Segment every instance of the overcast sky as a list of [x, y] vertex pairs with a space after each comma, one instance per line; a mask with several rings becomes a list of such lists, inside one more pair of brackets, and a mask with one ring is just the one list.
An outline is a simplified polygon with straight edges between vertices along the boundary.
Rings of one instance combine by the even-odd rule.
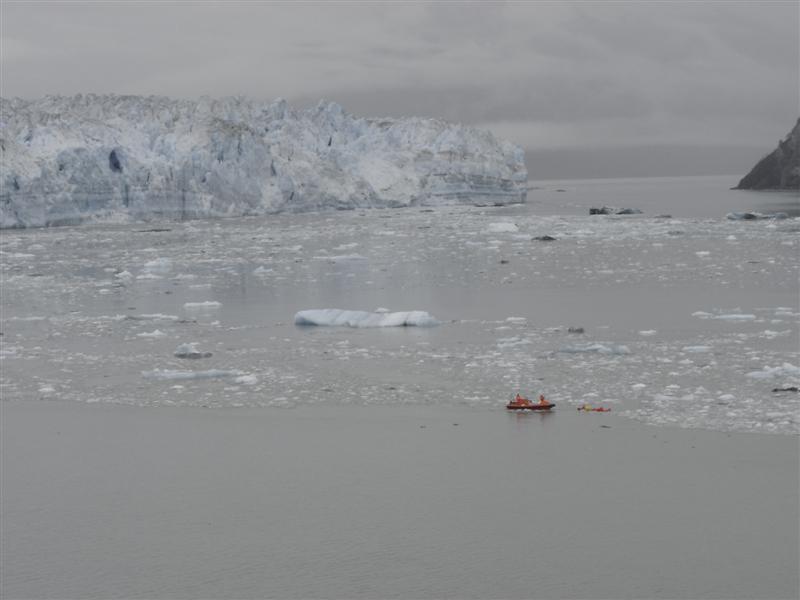
[[38, 97], [47, 94], [107, 93], [163, 95], [186, 98], [242, 94], [263, 99], [282, 97], [302, 107], [324, 98], [339, 101], [349, 112], [362, 116], [430, 116], [486, 127], [526, 148], [534, 176], [660, 175], [744, 171], [787, 134], [800, 114], [800, 2], [775, 2], [419, 2], [20, 2], [1, 0], [2, 96]]

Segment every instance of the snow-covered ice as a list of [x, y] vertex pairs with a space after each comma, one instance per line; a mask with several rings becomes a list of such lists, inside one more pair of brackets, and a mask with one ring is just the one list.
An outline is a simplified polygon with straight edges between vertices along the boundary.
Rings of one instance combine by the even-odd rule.
[[51, 226], [101, 220], [107, 222], [168, 218], [176, 219], [241, 216], [330, 209], [439, 205], [443, 203], [498, 204], [524, 202], [527, 176], [522, 149], [484, 130], [423, 118], [365, 119], [349, 115], [337, 103], [321, 101], [315, 108], [298, 112], [281, 99], [270, 103], [240, 98], [177, 100], [167, 98], [86, 94], [69, 97], [47, 97], [37, 100], [3, 99], [0, 153], [3, 166], [0, 199], [0, 228]]

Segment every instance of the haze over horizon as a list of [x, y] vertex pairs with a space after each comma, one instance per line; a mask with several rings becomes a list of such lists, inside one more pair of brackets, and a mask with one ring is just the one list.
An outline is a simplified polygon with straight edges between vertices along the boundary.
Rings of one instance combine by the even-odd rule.
[[728, 174], [742, 176], [789, 132], [800, 111], [800, 6], [797, 2], [625, 3], [547, 2], [382, 4], [378, 3], [188, 2], [30, 3], [5, 0], [0, 6], [0, 96], [34, 98], [49, 94], [110, 93], [180, 97], [245, 95], [266, 100], [282, 97], [302, 109], [324, 98], [341, 103], [348, 112], [363, 117], [408, 116], [434, 117], [488, 129], [525, 148], [530, 179]]

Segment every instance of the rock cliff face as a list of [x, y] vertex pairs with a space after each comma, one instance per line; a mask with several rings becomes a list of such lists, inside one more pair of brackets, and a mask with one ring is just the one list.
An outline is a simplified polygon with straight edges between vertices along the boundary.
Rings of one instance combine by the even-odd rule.
[[785, 140], [779, 143], [778, 148], [758, 162], [754, 168], [740, 181], [736, 189], [800, 189], [800, 118]]
[[293, 110], [283, 99], [268, 104], [242, 98], [176, 100], [160, 97], [77, 95], [73, 97], [48, 97], [34, 101], [3, 99], [0, 114], [0, 228], [46, 226], [99, 220], [112, 221], [254, 215], [282, 212], [456, 203], [497, 204], [525, 202], [527, 173], [522, 150], [488, 132], [431, 119], [364, 119], [349, 115], [336, 103], [322, 102], [307, 111]]

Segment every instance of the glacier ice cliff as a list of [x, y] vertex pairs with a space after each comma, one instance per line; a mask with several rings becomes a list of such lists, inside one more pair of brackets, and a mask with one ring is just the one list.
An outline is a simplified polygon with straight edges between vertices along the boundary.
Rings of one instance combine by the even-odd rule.
[[527, 175], [522, 149], [483, 130], [424, 118], [372, 119], [352, 117], [335, 103], [322, 101], [312, 110], [294, 110], [283, 99], [267, 103], [239, 97], [218, 99], [176, 100], [167, 98], [92, 94], [31, 100], [3, 99], [0, 108], [0, 228], [52, 226], [97, 221], [117, 221], [259, 215], [279, 212], [426, 205], [447, 203], [500, 204], [524, 202]]

